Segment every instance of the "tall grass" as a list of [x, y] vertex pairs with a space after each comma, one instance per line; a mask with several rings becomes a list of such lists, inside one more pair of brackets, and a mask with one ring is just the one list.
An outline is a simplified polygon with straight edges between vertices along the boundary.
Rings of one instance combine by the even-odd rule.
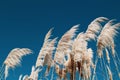
[[[58, 45], [57, 42], [57, 38], [55, 38], [51, 39], [52, 29], [50, 29], [46, 35], [44, 40], [43, 45], [41, 48], [35, 63], [33, 67], [31, 69], [31, 73], [27, 75], [23, 75], [23, 74], [19, 76], [19, 80], [42, 80], [43, 78], [45, 79], [52, 80], [74, 80], [78, 79], [77, 75], [79, 76], [79, 80], [102, 80], [98, 77], [102, 76], [103, 78], [101, 79], [110, 80], [116, 80], [116, 75], [120, 80], [120, 70], [119, 72], [120, 63], [119, 65], [120, 60], [115, 47], [117, 42], [115, 42], [115, 37], [119, 31], [120, 27], [120, 23], [115, 23], [115, 21], [114, 19], [110, 20], [108, 18], [104, 17], [99, 17], [95, 19], [88, 25], [87, 31], [78, 33], [79, 24], [74, 26], [63, 35], [58, 42]], [[8, 55], [8, 56], [4, 62], [1, 69], [0, 70], [0, 78], [2, 79], [6, 79], [8, 76], [8, 72], [10, 68], [15, 68], [15, 67], [20, 65], [22, 56], [32, 53], [30, 49], [26, 48], [21, 48], [23, 49], [18, 48], [14, 48]], [[97, 49], [98, 50], [94, 51], [96, 49], [91, 49], [94, 47], [88, 45], [90, 41], [95, 44]], [[45, 66], [47, 66], [46, 70], [44, 72], [45, 75], [44, 76], [40, 76], [40, 74]], [[112, 67], [113, 65], [115, 68], [114, 70]], [[48, 77], [47, 76], [52, 76], [48, 79]], [[117, 71], [117, 75], [116, 73]]]

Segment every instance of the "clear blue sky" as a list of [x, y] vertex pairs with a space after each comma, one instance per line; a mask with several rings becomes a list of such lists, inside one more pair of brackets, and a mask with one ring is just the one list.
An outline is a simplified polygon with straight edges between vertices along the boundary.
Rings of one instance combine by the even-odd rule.
[[[119, 21], [120, 21], [120, 1], [118, 0], [58, 0], [60, 1], [56, 0], [0, 0], [0, 65], [2, 65], [3, 61], [4, 61], [8, 54], [13, 48], [20, 47], [20, 48], [25, 47], [32, 49], [34, 52], [34, 54], [24, 57], [23, 56], [22, 67], [18, 67], [14, 70], [13, 71], [11, 70], [9, 71], [13, 74], [9, 74], [12, 75], [8, 77], [8, 80], [16, 80], [18, 79], [18, 75], [21, 73], [25, 74], [31, 71], [31, 66], [34, 65], [38, 54], [43, 42], [45, 34], [46, 34], [48, 30], [52, 27], [54, 27], [53, 36], [53, 37], [57, 37], [58, 36], [59, 38], [69, 29], [74, 25], [79, 24], [81, 24], [79, 30], [80, 31], [85, 31], [87, 27], [88, 24], [94, 19], [102, 16], [107, 17], [111, 19], [115, 18], [116, 19]], [[120, 44], [117, 45], [120, 46]]]

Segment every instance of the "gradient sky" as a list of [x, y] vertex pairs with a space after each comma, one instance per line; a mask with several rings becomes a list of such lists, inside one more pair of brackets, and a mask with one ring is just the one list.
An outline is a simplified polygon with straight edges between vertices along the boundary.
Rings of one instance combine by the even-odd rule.
[[[24, 57], [23, 56], [22, 62], [22, 66], [10, 71], [10, 76], [8, 76], [8, 80], [16, 80], [18, 79], [18, 75], [23, 74], [28, 74], [31, 70], [31, 66], [34, 65], [38, 54], [43, 42], [44, 38], [45, 35], [50, 28], [54, 27], [53, 33], [53, 37], [59, 37], [59, 38], [69, 29], [74, 25], [79, 24], [80, 24], [79, 32], [81, 31], [85, 31], [87, 27], [88, 24], [94, 19], [102, 16], [106, 17], [110, 19], [117, 19], [120, 23], [120, 1], [118, 0], [58, 0], [60, 1], [56, 0], [0, 0], [0, 64], [1, 66], [3, 62], [7, 56], [11, 49], [12, 50], [14, 48], [22, 48], [24, 47], [32, 49], [34, 52], [34, 54]], [[116, 46], [119, 46], [120, 48], [120, 43]], [[119, 41], [116, 42], [119, 42], [120, 40]]]

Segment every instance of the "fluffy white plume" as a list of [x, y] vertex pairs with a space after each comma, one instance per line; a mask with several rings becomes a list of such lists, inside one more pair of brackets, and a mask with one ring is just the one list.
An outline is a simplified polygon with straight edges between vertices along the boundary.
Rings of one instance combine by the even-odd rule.
[[99, 36], [97, 40], [97, 45], [98, 49], [97, 52], [100, 58], [102, 54], [102, 50], [108, 47], [109, 48], [111, 48], [113, 56], [114, 56], [115, 52], [114, 47], [115, 46], [114, 43], [114, 36], [116, 35], [117, 31], [120, 27], [120, 23], [114, 24], [113, 23], [114, 20], [111, 20], [107, 23], [106, 23]]
[[54, 48], [55, 50], [55, 46], [56, 40], [58, 38], [50, 39], [49, 39], [51, 35], [52, 29], [50, 29], [46, 35], [44, 41], [44, 43], [39, 53], [36, 63], [36, 67], [42, 66], [45, 65], [49, 65], [50, 64], [51, 65], [53, 61], [52, 60], [52, 55]]
[[54, 49], [55, 51], [55, 45], [57, 38], [54, 38], [54, 39], [50, 41], [47, 48], [48, 50], [48, 52], [45, 57], [43, 65], [46, 65], [51, 66], [53, 63], [53, 58], [52, 60], [53, 55], [52, 54]]
[[79, 33], [77, 37], [74, 41], [72, 48], [72, 53], [74, 56], [75, 63], [76, 61], [80, 61], [82, 58], [83, 54], [85, 54], [87, 50], [87, 43], [85, 39], [85, 34], [83, 33]]
[[47, 49], [48, 52], [47, 53], [45, 56], [44, 60], [43, 65], [47, 65], [47, 70], [46, 68], [45, 76], [48, 75], [51, 65], [52, 67], [54, 63], [52, 56], [53, 58], [53, 51], [55, 50], [55, 46], [56, 40], [58, 38], [55, 38], [49, 42]]
[[88, 26], [88, 29], [86, 31], [86, 36], [87, 40], [93, 39], [94, 41], [96, 39], [97, 35], [101, 30], [102, 29], [101, 22], [103, 22], [109, 19], [106, 18], [104, 17], [99, 17], [97, 18], [91, 22]]
[[52, 56], [53, 58], [53, 51], [55, 50], [55, 46], [56, 40], [58, 38], [54, 38], [53, 41], [52, 39], [48, 45], [48, 49], [47, 47], [48, 52], [45, 56], [44, 60], [43, 65], [47, 65], [47, 70], [46, 68], [45, 76], [48, 75], [51, 65], [52, 67], [54, 63]]
[[75, 33], [77, 30], [79, 26], [80, 25], [76, 25], [74, 26], [70, 29], [70, 30], [65, 33], [59, 41], [55, 55], [54, 59], [55, 61], [56, 62], [60, 64], [63, 64], [64, 60], [64, 57], [65, 55], [70, 53], [71, 51], [72, 46], [73, 42], [73, 38], [74, 38], [76, 34]]
[[32, 51], [30, 49], [26, 48], [20, 48], [22, 49], [18, 48], [16, 48], [12, 50], [9, 54], [4, 62], [5, 66], [5, 78], [7, 78], [8, 74], [9, 67], [10, 68], [14, 68], [19, 65], [21, 64], [21, 58], [26, 55], [32, 53]]
[[92, 61], [93, 56], [93, 52], [91, 48], [87, 49], [87, 48], [86, 34], [85, 33], [79, 33], [77, 37], [74, 41], [72, 48], [72, 55], [73, 53], [75, 63], [77, 63], [77, 66], [81, 76], [83, 79], [87, 79], [90, 78], [91, 72], [90, 66], [91, 66], [93, 62]]
[[43, 47], [47, 45], [51, 39], [50, 39], [53, 28], [51, 28], [46, 35], [44, 41]]
[[46, 49], [48, 44], [50, 40], [49, 38], [50, 38], [52, 31], [52, 29], [50, 29], [46, 35], [44, 41], [43, 45], [41, 49], [37, 58], [36, 65], [36, 67], [43, 66], [44, 58], [47, 53], [47, 49]]

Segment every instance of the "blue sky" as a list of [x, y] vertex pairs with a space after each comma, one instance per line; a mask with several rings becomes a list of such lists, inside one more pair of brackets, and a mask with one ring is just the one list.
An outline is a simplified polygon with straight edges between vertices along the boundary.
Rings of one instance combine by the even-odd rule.
[[[11, 49], [12, 50], [14, 48], [21, 47], [19, 48], [26, 47], [32, 49], [34, 52], [34, 54], [24, 57], [22, 61], [22, 67], [17, 67], [14, 71], [10, 70], [12, 74], [8, 78], [8, 80], [12, 80], [13, 77], [15, 79], [13, 80], [17, 80], [20, 73], [26, 74], [26, 73], [30, 72], [32, 64], [33, 65], [34, 65], [38, 54], [43, 42], [45, 34], [46, 34], [48, 30], [52, 27], [54, 27], [53, 33], [53, 37], [59, 37], [59, 38], [69, 29], [70, 29], [73, 25], [80, 24], [79, 33], [80, 31], [84, 31], [87, 29], [87, 25], [94, 19], [102, 16], [112, 19], [114, 18], [120, 21], [120, 1], [118, 0], [65, 0], [58, 0], [60, 1], [54, 0], [5, 0], [1, 0], [0, 3], [0, 64], [1, 66], [3, 62], [7, 56]], [[117, 45], [120, 46], [120, 44]]]

